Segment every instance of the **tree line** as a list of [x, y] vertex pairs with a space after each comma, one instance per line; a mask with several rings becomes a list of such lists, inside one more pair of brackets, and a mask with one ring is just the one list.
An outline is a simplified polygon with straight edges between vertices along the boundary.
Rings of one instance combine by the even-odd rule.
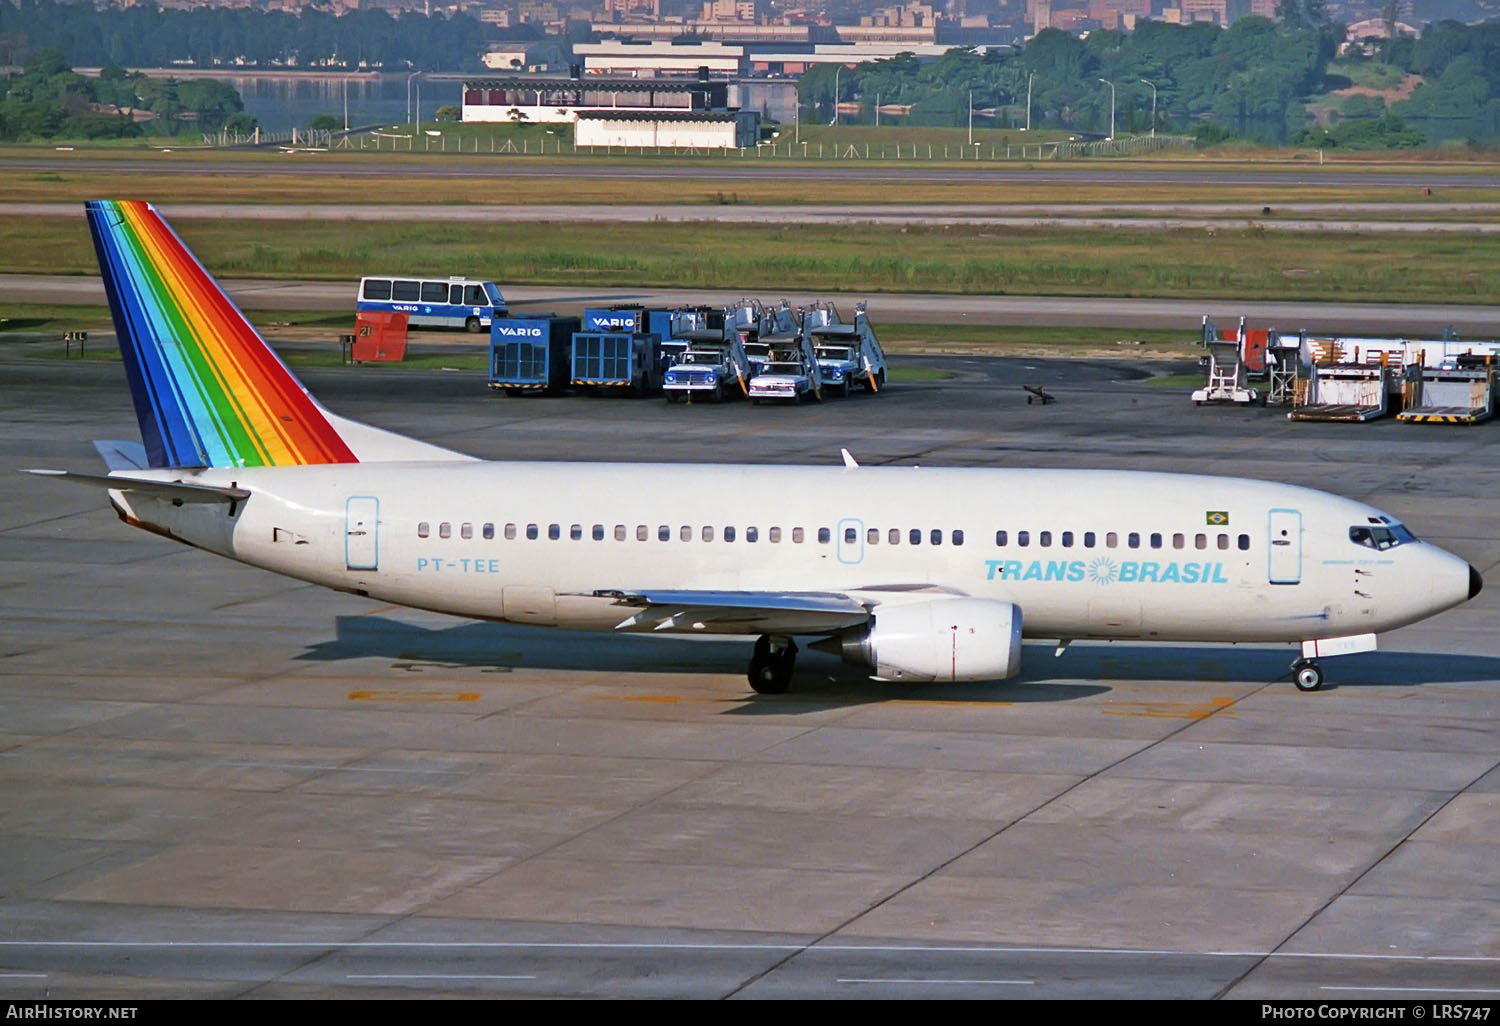
[[479, 70], [487, 41], [499, 37], [499, 30], [463, 13], [451, 17], [404, 12], [394, 16], [382, 10], [354, 10], [339, 16], [308, 7], [299, 14], [241, 8], [199, 7], [188, 10], [161, 10], [148, 1], [124, 8], [95, 8], [90, 2], [64, 3], [57, 0], [8, 0], [0, 3], [0, 64], [19, 66], [34, 49], [56, 49], [72, 66], [166, 67], [180, 62], [200, 66], [377, 68], [440, 71]]
[[[117, 65], [106, 65], [97, 79], [76, 74], [59, 52], [45, 49], [32, 53], [23, 70], [0, 79], [0, 141], [60, 138], [89, 139], [127, 138], [150, 134], [172, 135], [185, 131], [217, 131], [221, 129], [252, 133], [256, 119], [244, 113], [242, 98], [232, 85], [211, 79], [184, 80], [147, 78], [143, 73], [130, 73]], [[136, 112], [149, 115], [144, 121]]]
[[1095, 31], [1084, 39], [1054, 29], [1043, 30], [1022, 48], [984, 53], [958, 48], [929, 64], [907, 54], [846, 69], [820, 65], [799, 81], [799, 102], [816, 116], [832, 121], [834, 100], [861, 105], [860, 122], [874, 121], [876, 104], [908, 107], [907, 124], [963, 126], [971, 106], [994, 115], [998, 125], [1040, 126], [1107, 135], [1113, 115], [1116, 132], [1140, 133], [1152, 130], [1195, 135], [1205, 143], [1234, 139], [1309, 146], [1402, 147], [1453, 139], [1490, 140], [1500, 137], [1500, 21], [1471, 26], [1449, 21], [1429, 24], [1419, 39], [1403, 38], [1385, 45], [1375, 61], [1423, 78], [1409, 99], [1388, 106], [1380, 98], [1362, 97], [1345, 108], [1356, 115], [1329, 129], [1312, 126], [1306, 104], [1331, 86], [1351, 84], [1328, 73], [1345, 30], [1327, 19], [1321, 0], [1287, 0], [1280, 21], [1245, 16], [1225, 30], [1208, 22], [1183, 25], [1141, 21], [1133, 32]]

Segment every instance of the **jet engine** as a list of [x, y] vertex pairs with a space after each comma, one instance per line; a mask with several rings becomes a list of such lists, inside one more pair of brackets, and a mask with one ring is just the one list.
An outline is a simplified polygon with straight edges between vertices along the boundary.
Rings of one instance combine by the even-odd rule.
[[[873, 623], [861, 633], [846, 634], [835, 640], [844, 661], [869, 667], [877, 679], [899, 681], [948, 681], [1004, 679], [1018, 674], [1021, 660], [1022, 612], [1014, 603], [981, 599], [957, 598], [907, 604], [878, 606]], [[816, 647], [836, 650], [821, 642]]]

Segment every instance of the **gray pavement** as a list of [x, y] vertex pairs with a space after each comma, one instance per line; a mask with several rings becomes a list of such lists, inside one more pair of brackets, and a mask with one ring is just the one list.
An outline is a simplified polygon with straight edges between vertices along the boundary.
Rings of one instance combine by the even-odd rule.
[[[1381, 652], [1328, 661], [1329, 688], [1301, 695], [1284, 678], [1291, 651], [1275, 647], [1076, 645], [1055, 659], [1049, 644], [1028, 644], [1021, 678], [992, 684], [916, 688], [871, 682], [822, 653], [804, 652], [793, 693], [772, 699], [748, 690], [740, 643], [583, 635], [454, 620], [315, 589], [128, 529], [90, 491], [17, 476], [21, 466], [95, 467], [90, 439], [136, 437], [121, 366], [37, 358], [40, 347], [0, 339], [0, 978], [5, 998], [365, 996], [886, 997], [1483, 998], [1500, 991], [1500, 640], [1494, 630], [1500, 580], [1499, 427], [1290, 424], [1277, 410], [1198, 408], [1136, 364], [954, 358], [923, 361], [956, 377], [813, 407], [669, 406], [659, 400], [503, 399], [470, 374], [376, 368], [308, 370], [305, 381], [334, 410], [487, 457], [834, 462], [845, 445], [865, 463], [1098, 466], [1205, 471], [1290, 480], [1376, 502], [1484, 571], [1493, 585], [1467, 606], [1383, 638]], [[1044, 383], [1060, 402], [1028, 407], [1020, 383]]]
[[[1500, 207], [1491, 203], [1360, 203], [1222, 204], [889, 204], [873, 205], [773, 204], [691, 205], [677, 204], [340, 204], [163, 203], [158, 208], [169, 221], [194, 220], [284, 221], [291, 220], [481, 224], [531, 222], [792, 225], [981, 225], [994, 228], [1066, 227], [1092, 229], [1198, 229], [1207, 231], [1264, 230], [1297, 232], [1418, 233], [1500, 233], [1500, 221], [1433, 217], [1462, 214], [1493, 219]], [[50, 202], [0, 202], [0, 217], [77, 217], [81, 204]]]
[[1139, 185], [1308, 186], [1382, 188], [1500, 188], [1500, 175], [1486, 165], [1385, 164], [1373, 169], [1359, 161], [1270, 165], [1247, 169], [1245, 161], [1120, 161], [1109, 159], [1054, 162], [989, 161], [949, 162], [913, 159], [902, 161], [818, 160], [814, 151], [808, 160], [662, 154], [621, 165], [619, 153], [551, 160], [537, 156], [478, 154], [433, 154], [327, 153], [268, 154], [261, 160], [224, 160], [221, 153], [187, 150], [162, 152], [149, 157], [115, 154], [104, 159], [79, 149], [32, 155], [0, 155], [0, 167], [7, 171], [127, 173], [257, 176], [267, 173], [320, 176], [332, 174], [351, 180], [397, 177], [479, 179], [492, 184], [510, 178], [592, 178], [621, 182], [669, 179], [731, 183], [768, 179], [822, 182], [948, 182], [1032, 185]]

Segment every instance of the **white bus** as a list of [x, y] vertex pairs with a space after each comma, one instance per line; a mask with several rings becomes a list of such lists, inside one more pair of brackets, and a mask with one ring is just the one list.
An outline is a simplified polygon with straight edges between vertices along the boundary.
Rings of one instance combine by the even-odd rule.
[[493, 318], [508, 316], [506, 303], [495, 283], [456, 276], [442, 279], [386, 276], [370, 276], [361, 279], [357, 299], [357, 311], [404, 312], [409, 315], [408, 324], [412, 327], [440, 327], [463, 328], [474, 334], [488, 329]]

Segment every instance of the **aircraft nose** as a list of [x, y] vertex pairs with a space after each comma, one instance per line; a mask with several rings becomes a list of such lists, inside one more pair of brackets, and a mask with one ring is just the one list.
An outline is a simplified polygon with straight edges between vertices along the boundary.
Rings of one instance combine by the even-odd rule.
[[1473, 599], [1480, 593], [1483, 587], [1483, 578], [1474, 566], [1469, 565], [1469, 585], [1468, 598]]

